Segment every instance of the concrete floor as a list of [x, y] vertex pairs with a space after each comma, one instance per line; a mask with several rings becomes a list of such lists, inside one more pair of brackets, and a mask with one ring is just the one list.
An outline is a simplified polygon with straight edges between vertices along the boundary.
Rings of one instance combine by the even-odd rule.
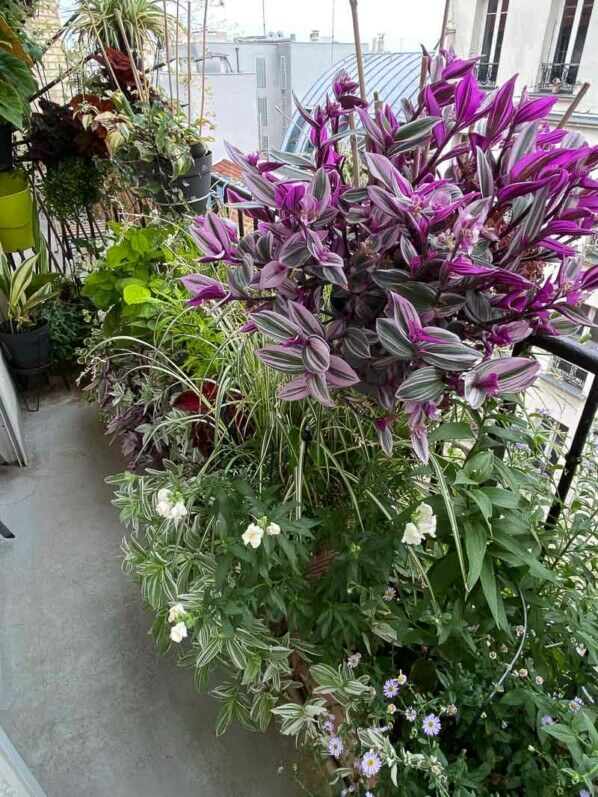
[[[65, 393], [46, 397], [38, 414], [24, 414], [23, 421], [30, 464], [26, 469], [0, 468], [0, 517], [16, 535], [16, 540], [0, 540], [0, 724], [49, 797], [292, 797], [299, 793], [287, 775], [295, 750], [275, 732], [267, 735], [252, 734], [236, 726], [220, 739], [214, 736], [214, 722], [219, 706], [213, 698], [195, 693], [191, 671], [177, 668], [171, 656], [160, 658], [148, 633], [152, 616], [144, 611], [136, 585], [121, 570], [120, 544], [123, 533], [105, 476], [123, 469], [117, 449], [108, 445], [94, 408]], [[276, 773], [284, 762], [285, 772]]]

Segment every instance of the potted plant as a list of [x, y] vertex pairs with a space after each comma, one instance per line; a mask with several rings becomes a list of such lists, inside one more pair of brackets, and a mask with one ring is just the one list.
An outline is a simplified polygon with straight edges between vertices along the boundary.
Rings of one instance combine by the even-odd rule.
[[51, 280], [52, 274], [35, 274], [37, 254], [25, 260], [12, 270], [4, 253], [0, 251], [0, 345], [7, 354], [12, 368], [18, 372], [33, 372], [41, 370], [50, 363], [49, 325], [41, 319], [40, 313], [45, 302], [56, 294]]
[[0, 245], [8, 252], [29, 248], [33, 245], [32, 214], [32, 204], [26, 179], [20, 175], [14, 175], [12, 171], [12, 133], [14, 128], [22, 128], [29, 113], [29, 98], [35, 93], [36, 85], [31, 72], [32, 60], [27, 53], [4, 13], [0, 14], [0, 169], [2, 179], [0, 183]]

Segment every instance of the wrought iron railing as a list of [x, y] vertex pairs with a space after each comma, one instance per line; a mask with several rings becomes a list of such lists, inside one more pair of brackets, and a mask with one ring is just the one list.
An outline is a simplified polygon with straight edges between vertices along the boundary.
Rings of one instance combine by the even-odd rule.
[[498, 68], [498, 62], [479, 62], [476, 66], [475, 72], [479, 85], [483, 87], [494, 87], [496, 84]]
[[573, 338], [538, 335], [530, 337], [515, 346], [514, 353], [520, 354], [532, 346], [558, 357], [562, 360], [588, 372], [593, 376], [591, 387], [585, 400], [579, 420], [570, 445], [564, 456], [564, 467], [556, 490], [556, 494], [546, 520], [547, 527], [552, 527], [557, 523], [579, 466], [582, 461], [585, 447], [598, 407], [598, 348], [581, 344]]
[[551, 91], [555, 93], [573, 93], [578, 85], [578, 80], [579, 64], [571, 63], [547, 62], [549, 63], [542, 63], [538, 89], [542, 91]]

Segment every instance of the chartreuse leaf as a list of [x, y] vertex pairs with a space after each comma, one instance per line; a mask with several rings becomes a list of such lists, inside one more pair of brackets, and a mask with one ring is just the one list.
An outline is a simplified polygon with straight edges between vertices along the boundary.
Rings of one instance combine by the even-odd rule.
[[152, 300], [152, 295], [149, 289], [143, 285], [133, 284], [129, 284], [124, 288], [123, 295], [124, 300], [127, 305], [140, 304]]

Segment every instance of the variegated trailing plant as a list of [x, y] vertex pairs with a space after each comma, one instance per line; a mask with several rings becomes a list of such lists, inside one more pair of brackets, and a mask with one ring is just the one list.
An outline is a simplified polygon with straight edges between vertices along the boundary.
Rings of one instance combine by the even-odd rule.
[[[577, 307], [598, 284], [598, 266], [584, 271], [575, 243], [593, 231], [598, 203], [598, 184], [589, 174], [598, 162], [598, 147], [589, 147], [578, 134], [549, 126], [546, 118], [556, 98], [531, 99], [526, 91], [515, 101], [515, 77], [489, 95], [480, 90], [474, 74], [477, 59], [461, 60], [445, 50], [429, 62], [428, 81], [415, 102], [403, 101], [404, 123], [386, 105], [373, 111], [355, 95], [357, 85], [345, 74], [338, 74], [326, 103], [309, 113], [297, 103], [300, 115], [310, 130], [310, 154], [303, 156], [274, 152], [274, 160], [264, 161], [229, 146], [230, 156], [242, 169], [253, 199], [247, 203], [230, 189], [228, 200], [257, 221], [257, 228], [239, 240], [233, 224], [209, 212], [192, 231], [204, 252], [201, 262], [227, 264], [226, 283], [203, 272], [183, 278], [193, 297], [190, 303], [244, 301], [250, 313], [244, 332], [258, 331], [274, 342], [256, 351], [263, 363], [291, 378], [280, 387], [279, 398], [292, 401], [311, 397], [331, 407], [335, 390], [362, 404], [376, 425], [383, 448], [392, 452], [392, 427], [403, 412], [409, 419], [413, 449], [424, 462], [428, 457], [427, 427], [458, 394], [478, 408], [486, 397], [521, 391], [533, 383], [540, 366], [534, 360], [508, 356], [504, 349], [534, 332], [555, 335], [587, 321]], [[341, 140], [351, 134], [348, 118], [358, 112], [367, 185], [351, 186]]]

